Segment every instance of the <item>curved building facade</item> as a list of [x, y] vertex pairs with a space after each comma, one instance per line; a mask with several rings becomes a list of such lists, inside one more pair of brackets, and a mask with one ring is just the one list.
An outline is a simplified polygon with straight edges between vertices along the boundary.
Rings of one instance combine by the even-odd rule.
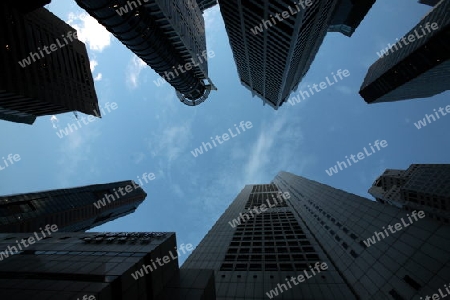
[[150, 66], [176, 89], [177, 94], [182, 102], [191, 106], [198, 105], [206, 99], [213, 85], [209, 82], [208, 73], [206, 42], [202, 13], [195, 1], [139, 0], [134, 1], [88, 0], [76, 0], [76, 2], [134, 53]]

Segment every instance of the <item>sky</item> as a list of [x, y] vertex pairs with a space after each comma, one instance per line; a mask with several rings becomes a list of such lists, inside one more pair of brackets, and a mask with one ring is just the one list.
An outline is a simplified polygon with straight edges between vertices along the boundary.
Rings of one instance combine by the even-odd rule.
[[[54, 0], [46, 8], [78, 30], [78, 37], [86, 43], [100, 108], [113, 104], [117, 108], [105, 112], [102, 117], [61, 138], [56, 133], [77, 121], [73, 113], [39, 117], [32, 126], [0, 120], [0, 157], [18, 153], [21, 159], [0, 172], [0, 195], [5, 195], [137, 179], [145, 173], [155, 173], [155, 179], [141, 186], [149, 195], [134, 213], [93, 229], [107, 232], [142, 231], [176, 232], [178, 243], [197, 245], [246, 184], [270, 183], [279, 171], [287, 171], [374, 200], [367, 192], [374, 180], [386, 169], [405, 169], [412, 163], [449, 163], [450, 141], [447, 130], [450, 117], [443, 117], [418, 130], [414, 124], [435, 110], [450, 104], [449, 91], [435, 97], [369, 105], [357, 94], [369, 66], [378, 59], [377, 52], [404, 35], [429, 11], [431, 7], [406, 0], [397, 0], [394, 6], [390, 0], [378, 0], [351, 38], [338, 33], [328, 33], [308, 73], [292, 96], [314, 84], [319, 84], [338, 70], [348, 70], [350, 76], [294, 105], [286, 103], [276, 111], [254, 96], [240, 83], [219, 8], [215, 7], [205, 12], [207, 48], [215, 53], [209, 60], [209, 76], [218, 89], [201, 106], [189, 107], [180, 103], [173, 88], [167, 83], [157, 87], [158, 75], [72, 1]], [[386, 140], [387, 146], [349, 167], [330, 176], [325, 171], [351, 155], [362, 151], [377, 140]], [[228, 133], [229, 128], [236, 136], [195, 158], [191, 152], [217, 135]], [[235, 127], [242, 121], [251, 123], [252, 127], [237, 135]], [[180, 256], [180, 264], [187, 256]]]

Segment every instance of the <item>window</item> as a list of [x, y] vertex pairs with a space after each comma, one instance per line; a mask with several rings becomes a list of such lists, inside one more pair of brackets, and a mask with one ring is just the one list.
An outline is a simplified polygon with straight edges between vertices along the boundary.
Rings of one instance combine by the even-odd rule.
[[402, 279], [404, 279], [406, 283], [410, 285], [411, 287], [417, 291], [420, 290], [421, 286], [418, 282], [413, 279], [408, 275], [407, 275]]
[[398, 300], [405, 300], [404, 298], [393, 289], [389, 291], [390, 296], [391, 295], [393, 299]]

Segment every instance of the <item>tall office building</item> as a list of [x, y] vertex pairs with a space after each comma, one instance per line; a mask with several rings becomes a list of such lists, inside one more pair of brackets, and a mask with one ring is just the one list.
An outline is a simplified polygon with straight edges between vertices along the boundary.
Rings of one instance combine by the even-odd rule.
[[57, 114], [74, 111], [78, 111], [91, 115], [100, 115], [92, 75], [90, 71], [88, 55], [84, 44], [76, 39], [76, 30], [61, 20], [44, 8], [34, 9], [50, 1], [39, 1], [33, 4], [28, 1], [1, 1], [0, 6], [0, 119], [27, 124], [32, 124], [37, 116]]
[[450, 1], [443, 0], [438, 3], [418, 24], [392, 46], [384, 49], [384, 56], [379, 59], [369, 68], [359, 92], [368, 104], [383, 102], [396, 101], [417, 98], [427, 98], [443, 92], [450, 89], [450, 47]]
[[395, 206], [409, 211], [418, 210], [422, 210], [426, 212], [428, 216], [444, 223], [449, 223], [450, 217], [450, 164], [413, 164], [406, 170], [399, 170], [387, 169], [381, 176], [377, 178], [373, 185], [368, 191], [378, 202]]
[[113, 183], [92, 185], [80, 187], [6, 196], [0, 196], [0, 232], [31, 232], [48, 224], [57, 224], [61, 232], [75, 232], [87, 230], [131, 213], [142, 203], [147, 195], [141, 188], [132, 181], [122, 181]]
[[42, 7], [50, 3], [52, 1], [50, 0], [5, 0], [5, 1], [18, 10], [24, 13], [27, 13]]
[[205, 270], [179, 270], [175, 233], [135, 232], [131, 233], [62, 233], [44, 229], [32, 234], [0, 234], [0, 249], [5, 249], [0, 255], [0, 288], [3, 299], [28, 300], [84, 299], [109, 300], [128, 300], [132, 299], [153, 300], [208, 300], [215, 299], [213, 272]]
[[217, 4], [217, 0], [191, 0], [193, 1], [197, 1], [197, 3], [199, 7], [202, 12], [205, 10], [210, 8], [216, 5]]
[[262, 99], [264, 104], [268, 104], [276, 109], [284, 103], [292, 91], [297, 88], [300, 82], [309, 69], [328, 31], [337, 31], [350, 36], [376, 0], [351, 1], [346, 0], [308, 1], [290, 2], [282, 0], [266, 0], [262, 1], [250, 0], [218, 0], [241, 83], [252, 92], [252, 96], [257, 96]]
[[180, 101], [187, 105], [192, 106], [198, 105], [207, 99], [211, 90], [215, 88], [208, 76], [208, 52], [206, 48], [206, 41], [204, 23], [201, 11], [196, 1], [188, 0], [150, 0], [146, 1], [140, 0], [133, 1], [119, 0], [76, 0], [76, 2], [126, 46], [152, 68], [175, 88]]
[[[418, 299], [445, 289], [444, 284], [450, 281], [450, 226], [439, 223], [417, 211], [414, 215], [395, 207], [381, 204], [287, 172], [280, 172], [271, 184], [247, 185], [219, 219], [180, 269], [198, 268], [215, 270], [217, 299], [265, 299], [269, 298], [284, 299], [390, 299], [397, 300]], [[403, 230], [396, 223], [404, 224]], [[395, 226], [397, 232], [389, 231]], [[325, 262], [327, 268], [321, 268]], [[283, 196], [277, 197], [279, 191]]]
[[341, 33], [346, 36], [351, 37], [360, 24], [367, 14], [375, 2], [375, 0], [369, 1], [363, 1], [341, 0], [337, 6], [329, 25], [328, 32], [337, 32]]

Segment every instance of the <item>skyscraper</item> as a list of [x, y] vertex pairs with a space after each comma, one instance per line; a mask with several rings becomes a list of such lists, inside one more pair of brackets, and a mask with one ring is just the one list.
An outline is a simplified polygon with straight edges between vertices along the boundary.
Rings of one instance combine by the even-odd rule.
[[443, 92], [450, 88], [450, 46], [450, 1], [443, 0], [438, 3], [415, 27], [393, 45], [389, 45], [386, 49], [382, 50], [383, 56], [370, 67], [359, 92], [368, 104], [383, 102], [396, 101], [417, 98], [427, 98]]
[[406, 170], [399, 170], [387, 169], [381, 176], [377, 178], [373, 185], [369, 190], [370, 194], [375, 197], [378, 202], [395, 206], [409, 211], [418, 210], [422, 210], [426, 212], [428, 216], [446, 224], [450, 223], [450, 164], [413, 164]]
[[77, 0], [75, 1], [117, 38], [128, 48], [150, 66], [176, 89], [180, 101], [189, 106], [195, 106], [206, 100], [211, 90], [216, 88], [208, 78], [208, 56], [211, 56], [206, 49], [206, 41], [204, 23], [201, 11], [196, 1], [188, 0], [152, 0], [144, 1], [138, 0], [134, 1], [118, 0]]
[[252, 92], [252, 95], [260, 97], [264, 104], [268, 104], [276, 109], [284, 103], [292, 91], [297, 88], [300, 82], [309, 69], [328, 31], [337, 31], [350, 36], [376, 0], [352, 1], [348, 0], [302, 1], [292, 3], [282, 0], [265, 1], [247, 0], [218, 0], [241, 83]]
[[145, 300], [208, 300], [215, 299], [213, 272], [206, 270], [190, 270], [180, 271], [178, 265], [178, 254], [182, 252], [177, 247], [174, 233], [137, 232], [122, 233], [59, 233], [44, 229], [33, 234], [0, 234], [0, 249], [5, 249], [0, 255], [0, 288], [3, 299], [28, 300], [28, 299], [43, 300], [57, 299], [120, 300], [140, 299]]
[[439, 223], [418, 211], [408, 213], [395, 207], [381, 204], [287, 172], [280, 172], [271, 184], [247, 185], [219, 219], [183, 265], [181, 269], [200, 268], [215, 270], [217, 299], [310, 299], [384, 299], [405, 300], [436, 293], [440, 289], [445, 291], [444, 284], [450, 281], [450, 249], [447, 242], [450, 237], [450, 226]]
[[346, 36], [351, 37], [375, 2], [375, 0], [369, 1], [361, 1], [341, 0], [337, 6], [330, 23], [328, 29], [329, 32], [339, 32]]
[[0, 119], [21, 123], [32, 124], [37, 116], [57, 114], [74, 111], [78, 111], [91, 115], [99, 115], [98, 101], [95, 90], [85, 45], [77, 39], [76, 30], [61, 20], [44, 8], [33, 9], [50, 1], [39, 1], [33, 5], [27, 1], [10, 1], [1, 1], [0, 6]]
[[31, 232], [48, 224], [57, 224], [60, 232], [74, 232], [87, 230], [131, 213], [143, 202], [147, 194], [136, 184], [132, 181], [122, 181], [113, 183], [92, 185], [80, 187], [6, 196], [0, 196], [0, 232]]
[[48, 4], [52, 1], [50, 0], [6, 0], [7, 3], [23, 13], [27, 13], [42, 7]]

